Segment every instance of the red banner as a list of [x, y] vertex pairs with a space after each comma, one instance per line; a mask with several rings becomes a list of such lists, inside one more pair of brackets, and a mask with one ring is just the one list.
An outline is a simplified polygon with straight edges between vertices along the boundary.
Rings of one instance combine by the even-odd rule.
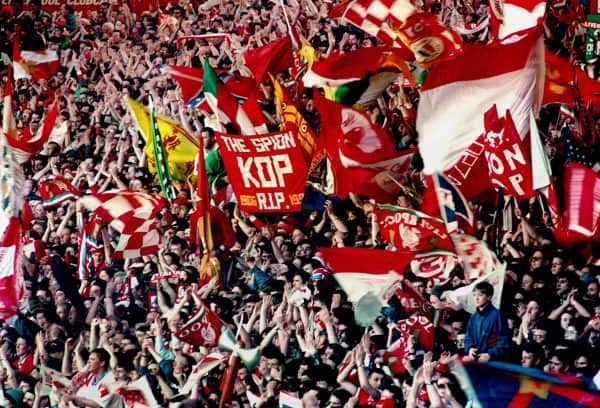
[[291, 131], [281, 131], [281, 132], [252, 136], [233, 135], [218, 133], [217, 138], [219, 148], [230, 182], [237, 197], [241, 210], [248, 212], [294, 212], [300, 210], [307, 173], [307, 169], [302, 150], [299, 146], [297, 135]]
[[198, 306], [198, 310], [190, 317], [188, 321], [175, 330], [175, 336], [183, 341], [196, 346], [202, 346], [211, 347], [216, 345], [220, 336], [222, 323], [217, 315], [213, 312], [203, 303]]
[[491, 183], [505, 189], [506, 193], [519, 198], [528, 198], [533, 196], [537, 193], [533, 190], [533, 183], [531, 165], [528, 158], [529, 156], [522, 143], [511, 115], [508, 109], [504, 118], [499, 118], [495, 104], [485, 115], [485, 127], [487, 132], [483, 138], [485, 149], [484, 153], [488, 163], [489, 174]]
[[377, 208], [376, 212], [381, 234], [386, 241], [393, 245], [399, 250], [407, 250], [415, 252], [429, 251], [439, 249], [453, 251], [453, 246], [445, 227], [443, 220], [431, 217], [423, 213], [414, 210], [386, 205], [382, 205]]
[[[56, 11], [59, 11], [62, 5], [65, 4], [72, 6], [75, 12], [83, 12], [84, 17], [92, 11], [99, 11], [102, 3], [107, 0], [41, 0], [41, 9], [46, 12], [51, 14]], [[23, 0], [23, 7], [26, 11], [31, 9], [31, 0]], [[12, 5], [12, 0], [2, 0], [1, 5]]]

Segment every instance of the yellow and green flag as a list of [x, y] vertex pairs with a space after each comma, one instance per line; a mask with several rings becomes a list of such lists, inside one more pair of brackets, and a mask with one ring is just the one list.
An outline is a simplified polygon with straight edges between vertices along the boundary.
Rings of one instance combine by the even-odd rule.
[[[194, 170], [194, 162], [196, 155], [200, 148], [200, 142], [197, 138], [187, 133], [183, 128], [180, 123], [173, 119], [156, 113], [155, 120], [166, 155], [168, 159], [168, 165], [172, 178], [178, 180], [185, 182]], [[126, 97], [126, 103], [134, 119], [146, 142], [145, 152], [147, 157], [149, 170], [152, 174], [156, 174], [156, 159], [152, 139], [152, 123], [150, 117], [150, 111], [142, 105], [129, 97]]]

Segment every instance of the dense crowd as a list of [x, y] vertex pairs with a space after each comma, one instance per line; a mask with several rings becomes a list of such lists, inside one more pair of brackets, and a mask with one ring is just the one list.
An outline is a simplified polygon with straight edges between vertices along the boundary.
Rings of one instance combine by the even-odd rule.
[[[600, 252], [596, 241], [562, 248], [553, 240], [547, 208], [539, 198], [519, 202], [497, 241], [501, 258], [508, 266], [500, 309], [489, 304], [494, 290], [488, 283], [478, 284], [473, 293], [478, 310], [471, 315], [439, 300], [442, 291], [470, 284], [459, 267], [444, 288], [406, 272], [402, 285], [424, 301], [414, 310], [395, 295], [367, 332], [355, 322], [352, 304], [326, 268], [318, 247], [385, 246], [372, 234], [372, 205], [358, 197], [327, 201], [323, 211], [263, 216], [241, 212], [233, 201], [221, 206], [235, 231], [235, 244], [214, 249], [221, 276], [199, 283], [200, 252], [189, 240], [193, 193], [189, 185], [177, 182], [178, 197], [159, 216], [162, 245], [156, 254], [124, 261], [111, 258], [116, 232], [104, 230], [104, 248], [91, 251], [91, 279], [78, 280], [76, 274], [79, 249], [75, 200], [54, 208], [45, 208], [37, 190], [38, 183], [49, 175], [62, 175], [87, 194], [121, 188], [158, 193], [158, 184], [146, 166], [145, 143], [122, 97], [128, 95], [147, 106], [151, 97], [158, 112], [179, 120], [192, 135], [203, 138], [205, 153], [215, 149], [214, 115], [185, 105], [176, 84], [159, 68], [163, 64], [199, 67], [207, 57], [213, 67], [248, 75], [241, 56], [245, 52], [288, 34], [280, 4], [269, 1], [220, 2], [208, 7], [185, 0], [136, 17], [126, 5], [113, 1], [82, 15], [64, 4], [58, 13], [47, 14], [36, 0], [26, 12], [13, 0], [13, 10], [0, 13], [0, 50], [10, 56], [16, 31], [20, 31], [22, 51], [41, 44], [58, 52], [61, 67], [49, 80], [19, 80], [13, 85], [17, 128], [35, 132], [53, 99], [60, 98], [60, 113], [53, 137], [25, 167], [26, 177], [23, 193], [32, 210], [32, 220], [23, 240], [44, 244], [24, 255], [25, 296], [18, 316], [0, 325], [0, 380], [6, 407], [48, 407], [51, 399], [43, 393], [42, 366], [58, 371], [72, 382], [51, 395], [56, 406], [107, 406], [107, 383], [127, 384], [145, 376], [159, 406], [217, 406], [223, 390], [226, 362], [188, 383], [193, 367], [218, 348], [193, 346], [177, 338], [176, 333], [202, 301], [234, 332], [241, 345], [260, 347], [260, 360], [253, 370], [240, 366], [228, 406], [249, 406], [248, 391], [259, 397], [254, 406], [277, 406], [281, 390], [301, 399], [304, 407], [450, 407], [466, 407], [472, 404], [449, 367], [454, 359], [506, 361], [551, 372], [593, 377], [598, 373], [600, 338]], [[337, 18], [328, 19], [331, 3], [302, 0], [287, 3], [287, 13], [320, 57], [375, 45], [378, 41]], [[400, 149], [417, 145], [414, 123], [419, 93], [396, 82], [384, 91], [385, 110], [373, 105], [367, 109], [375, 123], [392, 117], [388, 127]], [[573, 24], [583, 13], [569, 9], [552, 10], [546, 18], [547, 45], [584, 69], [583, 33]], [[397, 322], [415, 315], [428, 317], [434, 327], [434, 346], [429, 352], [410, 336], [402, 362], [395, 368], [383, 355], [399, 336]], [[466, 28], [490, 18], [486, 1], [426, 1], [423, 7], [438, 14], [446, 24]], [[559, 128], [556, 109], [546, 107], [539, 122], [554, 169], [564, 162], [564, 135]], [[423, 192], [422, 176], [416, 169], [393, 204], [418, 210]], [[472, 202], [478, 239], [490, 239], [493, 205]], [[261, 106], [271, 130], [279, 127], [272, 88], [265, 83]], [[208, 33], [231, 33], [230, 40], [186, 41], [178, 47], [178, 37]], [[304, 92], [299, 105], [310, 124], [317, 124], [311, 92]], [[465, 34], [466, 42], [487, 42], [491, 34], [485, 29]], [[5, 66], [1, 82], [10, 80]]]

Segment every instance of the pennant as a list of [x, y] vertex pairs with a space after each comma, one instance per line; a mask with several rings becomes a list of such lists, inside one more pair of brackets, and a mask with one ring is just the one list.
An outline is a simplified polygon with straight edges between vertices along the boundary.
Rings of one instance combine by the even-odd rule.
[[154, 105], [151, 100], [150, 117], [150, 137], [155, 159], [156, 171], [163, 195], [170, 202], [175, 198], [176, 192], [172, 182], [172, 178], [168, 163], [168, 159], [157, 122]]
[[307, 164], [310, 160], [316, 147], [316, 138], [312, 129], [292, 100], [287, 92], [275, 78], [271, 77], [274, 88], [275, 99], [278, 113], [283, 120], [281, 130], [288, 129], [297, 132], [300, 145], [304, 151]]
[[529, 407], [533, 408], [554, 407], [597, 407], [600, 403], [600, 395], [594, 387], [586, 383], [584, 379], [575, 375], [561, 375], [549, 374], [537, 369], [527, 368], [504, 362], [491, 361], [484, 364], [480, 363], [463, 363], [462, 367], [461, 384], [465, 387], [468, 397], [479, 405], [491, 408], [510, 407]]
[[[196, 155], [199, 150], [199, 142], [198, 138], [189, 135], [177, 121], [159, 114], [155, 114], [155, 119], [168, 161], [169, 169], [173, 178], [180, 181], [186, 181], [189, 176], [193, 173], [194, 167], [194, 162]], [[152, 141], [152, 131], [149, 110], [142, 105], [127, 96], [126, 104], [134, 119], [139, 130], [144, 138], [146, 143], [145, 152], [148, 159], [148, 169], [152, 174], [156, 174], [156, 159]]]
[[81, 196], [81, 192], [71, 184], [71, 182], [62, 176], [58, 175], [54, 175], [40, 181], [38, 185], [38, 193], [42, 199], [44, 208], [53, 208], [61, 205], [70, 200], [75, 200]]
[[[503, 42], [495, 42], [485, 45], [465, 44], [463, 54], [455, 59], [439, 65], [431, 69], [423, 85], [418, 108], [417, 123], [417, 131], [419, 135], [419, 150], [423, 159], [425, 175], [448, 170], [458, 163], [466, 149], [470, 148], [479, 136], [484, 133], [484, 123], [480, 120], [487, 109], [495, 103], [500, 111], [511, 110], [518, 134], [524, 138], [529, 132], [529, 112], [536, 103], [538, 95], [536, 78], [540, 61], [538, 44], [539, 32], [530, 32]], [[463, 188], [464, 183], [460, 183], [459, 188]], [[451, 179], [456, 183], [460, 180]]]
[[158, 405], [146, 376], [140, 376], [137, 380], [129, 382], [123, 385], [118, 385], [115, 383], [109, 384], [110, 392], [112, 394], [121, 397], [125, 406], [129, 408], [150, 408], [158, 406]]
[[292, 52], [293, 52], [291, 39], [288, 35], [260, 47], [246, 51], [243, 55], [243, 60], [252, 73], [257, 83], [262, 83], [266, 78], [269, 73], [274, 75], [280, 72], [287, 71], [294, 63]]
[[347, 294], [350, 301], [356, 303], [369, 292], [385, 300], [393, 293], [389, 290], [400, 281], [404, 270], [415, 256], [410, 252], [398, 252], [349, 247], [347, 248], [320, 248], [319, 250], [337, 282]]
[[512, 118], [511, 112], [507, 110], [504, 118], [499, 118], [495, 105], [485, 113], [484, 118], [486, 132], [483, 138], [485, 149], [485, 155], [488, 162], [489, 176], [493, 185], [503, 188], [508, 194], [517, 198], [529, 198], [537, 194], [533, 189], [531, 165], [527, 157], [527, 153], [522, 143]]
[[250, 135], [257, 134], [252, 123], [243, 109], [236, 100], [229, 92], [210, 65], [207, 58], [204, 64], [204, 70], [203, 85], [206, 98], [209, 105], [221, 123], [225, 125], [230, 124], [234, 126], [239, 133], [246, 135]]
[[[473, 291], [476, 285], [484, 281], [489, 283], [493, 286], [494, 292], [490, 303], [496, 308], [500, 308], [501, 299], [503, 290], [506, 271], [506, 264], [500, 264], [496, 258], [496, 265], [486, 271], [485, 269], [474, 264], [475, 258], [470, 255], [466, 258], [461, 253], [461, 257], [465, 265], [471, 264], [479, 269], [477, 273], [485, 272], [485, 275], [479, 275], [477, 279], [467, 285], [454, 290], [442, 292], [441, 300], [447, 300], [455, 310], [464, 310], [471, 314], [476, 313], [476, 307], [473, 296]], [[470, 275], [475, 270], [470, 267]], [[461, 251], [465, 247], [461, 245]]]
[[196, 311], [189, 317], [188, 321], [183, 323], [175, 330], [174, 335], [181, 340], [192, 345], [202, 347], [211, 347], [216, 346], [221, 335], [221, 329], [222, 323], [218, 316], [207, 307], [204, 303], [200, 303], [197, 307]]

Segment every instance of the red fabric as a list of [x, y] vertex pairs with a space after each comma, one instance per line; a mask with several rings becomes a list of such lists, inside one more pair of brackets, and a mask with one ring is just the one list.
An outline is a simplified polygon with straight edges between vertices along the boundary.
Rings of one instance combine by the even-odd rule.
[[243, 57], [246, 64], [255, 77], [257, 83], [261, 83], [266, 77], [268, 72], [274, 74], [283, 71], [287, 71], [288, 68], [293, 65], [292, 46], [291, 41], [289, 36], [285, 36], [260, 47], [245, 52]]
[[202, 302], [196, 311], [188, 320], [175, 330], [175, 336], [185, 342], [198, 346], [204, 346], [211, 347], [217, 344], [221, 331], [221, 321], [217, 315], [213, 312]]

